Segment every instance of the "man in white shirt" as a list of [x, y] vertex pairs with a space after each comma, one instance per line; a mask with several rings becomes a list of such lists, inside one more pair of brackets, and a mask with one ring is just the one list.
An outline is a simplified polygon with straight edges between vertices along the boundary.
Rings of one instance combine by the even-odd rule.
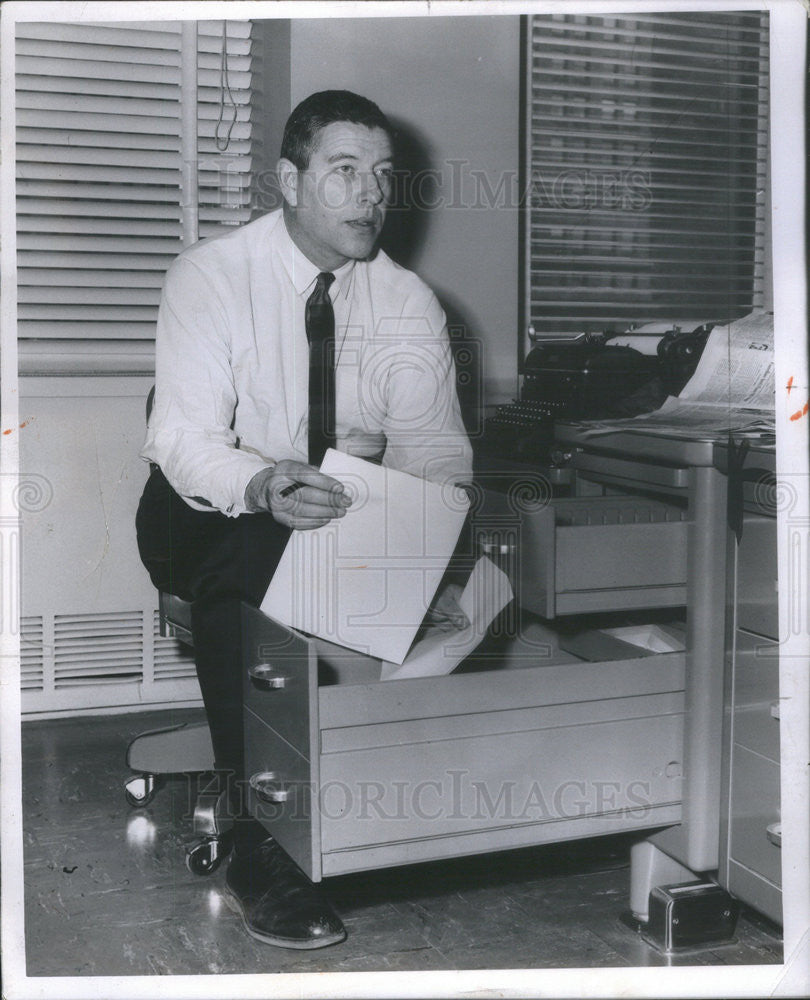
[[[155, 397], [143, 457], [154, 465], [136, 519], [140, 552], [155, 585], [190, 600], [197, 670], [212, 734], [217, 770], [243, 778], [239, 602], [260, 603], [291, 529], [312, 529], [344, 515], [350, 503], [341, 484], [316, 469], [325, 444], [427, 479], [463, 483], [471, 479], [471, 451], [459, 412], [453, 362], [442, 309], [428, 286], [375, 248], [384, 222], [393, 172], [393, 132], [375, 104], [347, 91], [325, 91], [302, 101], [287, 121], [277, 172], [285, 206], [239, 229], [187, 249], [168, 270], [158, 319]], [[260, 940], [292, 948], [321, 947], [345, 939], [345, 929], [327, 902], [255, 820], [248, 819], [238, 795], [238, 780], [228, 786], [238, 817], [226, 885], [249, 933]], [[439, 625], [463, 627], [466, 621], [456, 603], [457, 587], [443, 587], [429, 614]], [[313, 370], [311, 342], [324, 307], [329, 313], [329, 359]]]

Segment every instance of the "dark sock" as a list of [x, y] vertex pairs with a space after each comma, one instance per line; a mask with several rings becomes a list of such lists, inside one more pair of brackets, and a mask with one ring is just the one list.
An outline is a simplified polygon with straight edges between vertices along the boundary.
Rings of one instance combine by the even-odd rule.
[[233, 829], [233, 842], [235, 855], [240, 858], [249, 855], [270, 836], [263, 826], [254, 818], [247, 816], [241, 816], [235, 821]]
[[228, 783], [228, 810], [234, 820], [232, 833], [235, 856], [243, 857], [251, 853], [257, 847], [268, 838], [269, 834], [265, 829], [251, 814], [248, 809], [245, 783], [232, 778]]

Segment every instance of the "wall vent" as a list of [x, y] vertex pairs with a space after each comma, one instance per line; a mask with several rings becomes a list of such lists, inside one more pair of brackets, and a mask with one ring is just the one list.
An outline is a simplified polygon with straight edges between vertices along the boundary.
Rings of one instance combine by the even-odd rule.
[[155, 682], [170, 680], [196, 679], [196, 670], [190, 648], [175, 638], [167, 638], [160, 635], [160, 614], [155, 610], [153, 618], [153, 640], [154, 644], [153, 661], [153, 678]]
[[44, 654], [43, 621], [42, 616], [21, 617], [20, 626], [20, 665], [21, 689], [25, 691], [42, 691], [44, 687]]
[[142, 682], [143, 676], [143, 612], [139, 611], [99, 613], [83, 615], [54, 615], [54, 682], [56, 688]]
[[23, 718], [151, 707], [169, 707], [175, 703], [202, 704], [191, 649], [178, 640], [159, 636], [159, 614], [152, 606], [134, 610], [29, 616], [21, 618], [21, 685]]

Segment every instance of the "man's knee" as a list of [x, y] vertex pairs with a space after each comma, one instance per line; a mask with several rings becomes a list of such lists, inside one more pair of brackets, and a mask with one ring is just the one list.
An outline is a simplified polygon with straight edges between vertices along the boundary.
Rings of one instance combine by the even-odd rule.
[[260, 604], [290, 535], [290, 529], [276, 522], [270, 513], [242, 514], [235, 518], [227, 517], [219, 512], [198, 511], [188, 506], [175, 492], [159, 470], [155, 470], [146, 484], [136, 516], [136, 532], [140, 556], [155, 587], [189, 600], [204, 600], [234, 597], [256, 606]]
[[146, 484], [138, 506], [135, 522], [137, 543], [140, 557], [155, 587], [187, 600], [194, 600], [199, 567], [218, 538], [220, 525], [213, 520], [214, 515], [198, 512], [189, 507], [174, 491], [159, 469], [155, 468]]

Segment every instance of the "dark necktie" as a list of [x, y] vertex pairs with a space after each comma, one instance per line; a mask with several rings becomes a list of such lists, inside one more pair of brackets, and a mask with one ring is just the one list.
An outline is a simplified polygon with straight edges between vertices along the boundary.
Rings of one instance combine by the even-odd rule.
[[321, 272], [317, 278], [315, 288], [306, 303], [305, 325], [309, 346], [309, 419], [308, 448], [310, 464], [320, 465], [327, 448], [335, 446], [334, 313], [328, 290], [335, 277], [331, 272]]

